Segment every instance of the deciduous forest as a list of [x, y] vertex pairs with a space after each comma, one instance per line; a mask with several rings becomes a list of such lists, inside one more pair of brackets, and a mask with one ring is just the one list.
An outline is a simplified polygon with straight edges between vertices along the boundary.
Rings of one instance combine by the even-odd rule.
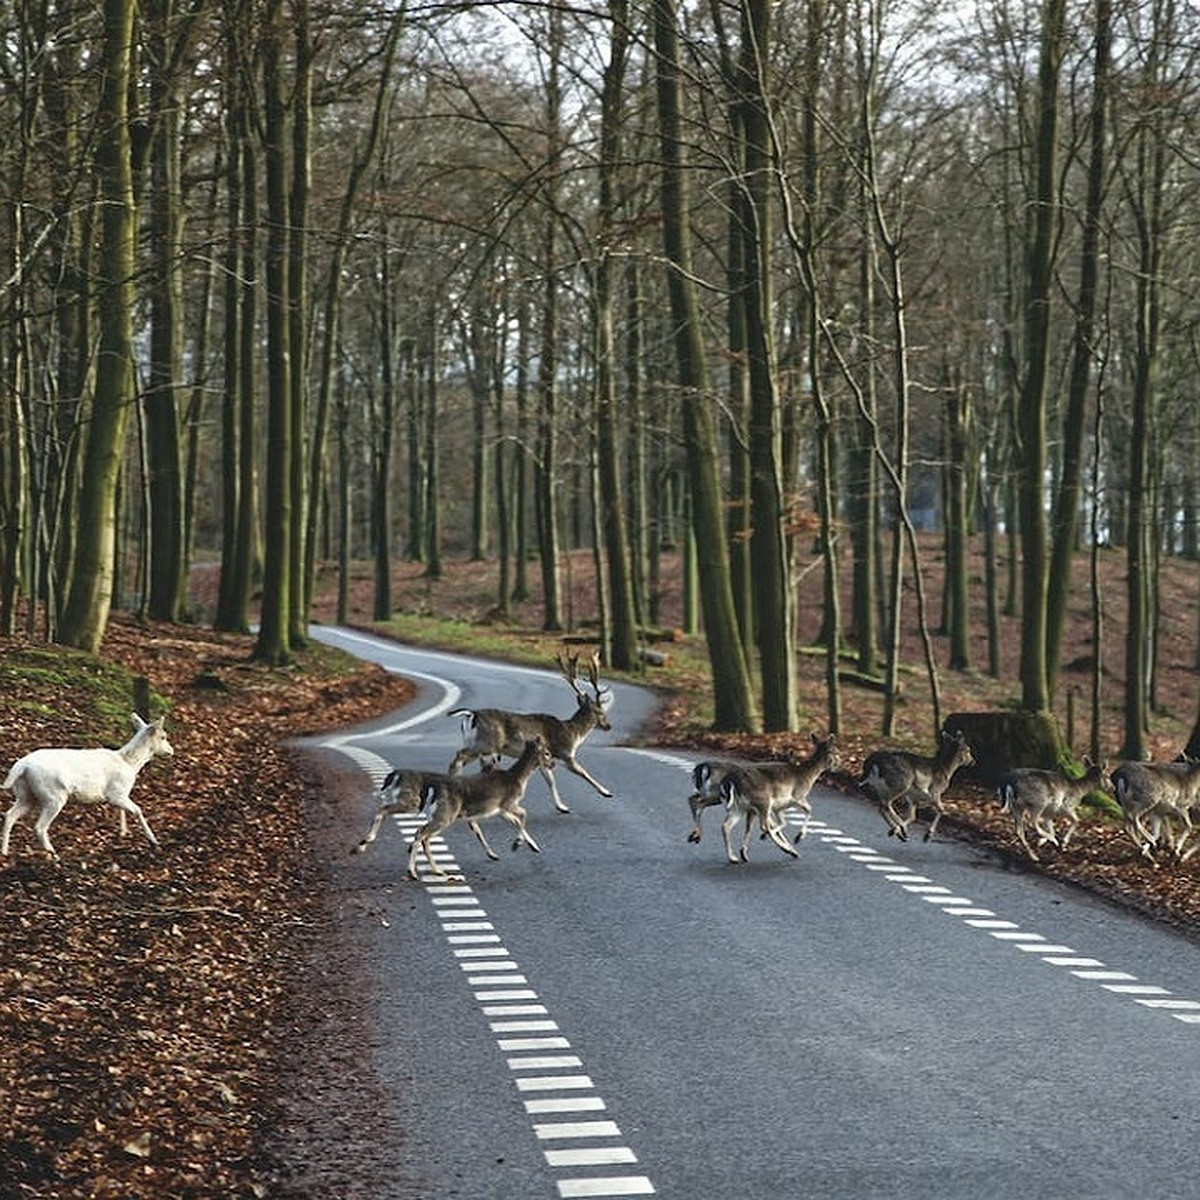
[[[346, 3], [339, 0], [17, 1], [0, 22], [0, 629], [94, 651], [113, 608], [255, 632], [258, 656], [282, 664], [304, 640], [318, 564], [334, 564], [345, 596], [353, 562], [373, 562], [375, 617], [390, 615], [393, 563], [414, 560], [436, 579], [449, 552], [494, 565], [496, 613], [537, 591], [548, 631], [563, 628], [564, 560], [588, 548], [599, 568], [599, 641], [610, 668], [634, 666], [659, 613], [660, 554], [684, 552], [684, 625], [705, 636], [718, 730], [795, 729], [798, 555], [823, 576], [828, 729], [840, 727], [842, 663], [897, 696], [902, 621], [918, 621], [936, 713], [941, 670], [1000, 672], [999, 615], [1021, 615], [1014, 701], [1026, 714], [1046, 714], [1058, 682], [1067, 599], [1091, 591], [1094, 680], [1115, 655], [1125, 682], [1123, 757], [1141, 758], [1154, 701], [1161, 564], [1200, 553], [1197, 251], [1200, 12], [1175, 0], [907, 3], [848, 0], [466, 4]], [[1099, 553], [1125, 556], [1125, 627], [1109, 629], [1094, 561]], [[188, 612], [188, 573], [201, 562], [220, 574], [212, 612]], [[968, 622], [977, 595], [986, 596], [988, 662], [972, 662]], [[927, 595], [921, 566], [933, 530], [946, 564], [940, 596]], [[948, 667], [928, 647], [935, 619], [948, 638]]]

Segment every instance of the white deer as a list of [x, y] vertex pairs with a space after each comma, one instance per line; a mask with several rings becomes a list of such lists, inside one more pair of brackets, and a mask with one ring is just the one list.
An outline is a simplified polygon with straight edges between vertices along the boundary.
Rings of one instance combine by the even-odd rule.
[[565, 719], [542, 713], [524, 713], [494, 708], [452, 710], [451, 715], [462, 716], [465, 742], [450, 764], [448, 773], [455, 774], [473, 759], [491, 756], [517, 757], [532, 738], [540, 736], [549, 751], [550, 761], [540, 767], [556, 807], [561, 813], [570, 811], [558, 792], [553, 773], [554, 762], [560, 762], [591, 785], [602, 796], [611, 798], [612, 792], [597, 780], [577, 761], [576, 752], [592, 729], [611, 730], [607, 714], [612, 702], [612, 691], [599, 683], [599, 655], [593, 653], [587, 671], [592, 694], [584, 691], [578, 680], [578, 656], [556, 657], [559, 668], [576, 695], [578, 706], [574, 714]]
[[14, 792], [14, 801], [5, 815], [0, 843], [0, 856], [7, 856], [12, 827], [22, 816], [36, 808], [35, 835], [42, 846], [52, 857], [58, 857], [49, 837], [50, 826], [70, 799], [85, 803], [110, 803], [121, 811], [121, 833], [125, 832], [126, 813], [135, 817], [149, 842], [159, 845], [140, 807], [129, 797], [139, 770], [153, 758], [174, 754], [161, 718], [149, 724], [133, 713], [134, 735], [119, 749], [42, 748], [25, 755], [13, 765], [1, 786]]

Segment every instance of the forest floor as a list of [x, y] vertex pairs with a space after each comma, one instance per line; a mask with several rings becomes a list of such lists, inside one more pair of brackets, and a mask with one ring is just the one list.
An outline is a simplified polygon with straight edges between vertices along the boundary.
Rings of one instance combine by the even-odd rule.
[[[175, 757], [148, 765], [134, 790], [163, 846], [156, 853], [135, 830], [120, 840], [111, 813], [68, 806], [53, 828], [61, 859], [52, 863], [36, 849], [28, 823], [14, 829], [11, 858], [0, 865], [0, 1131], [0, 1199], [277, 1197], [301, 1200], [374, 1200], [372, 1142], [380, 1118], [358, 1028], [359, 989], [371, 985], [339, 927], [317, 860], [332, 840], [357, 837], [336, 822], [336, 805], [365, 809], [355, 773], [317, 767], [288, 740], [382, 716], [412, 696], [406, 681], [313, 648], [288, 669], [253, 664], [251, 638], [213, 633], [203, 625], [164, 626], [113, 616], [100, 657], [146, 679], [167, 703]], [[1048, 849], [1040, 866], [1027, 862], [990, 794], [957, 786], [938, 835], [982, 840], [1019, 870], [1042, 871], [1200, 937], [1200, 855], [1183, 866], [1149, 864], [1103, 815], [1088, 815], [1068, 852]], [[450, 559], [436, 582], [408, 563], [395, 568], [393, 631], [458, 650], [473, 645], [549, 663], [562, 639], [541, 633], [541, 609], [527, 603], [506, 623], [494, 614], [494, 567]], [[21, 640], [0, 640], [0, 720], [7, 763], [40, 744], [118, 744], [128, 719], [123, 700], [100, 722], [77, 682], [64, 689], [62, 672], [100, 672]], [[672, 663], [645, 678], [664, 698], [648, 740], [754, 756], [807, 747], [808, 731], [827, 726], [821, 661], [805, 653], [800, 671], [804, 732], [789, 738], [719, 737], [708, 732], [688, 699], [703, 692], [693, 638], [663, 644]], [[1188, 737], [1197, 704], [1195, 566], [1168, 562], [1162, 571], [1157, 710], [1148, 743], [1156, 757], [1173, 757]], [[939, 670], [943, 712], [1012, 706], [1020, 628], [1015, 618], [1004, 618], [1004, 677]], [[1110, 757], [1120, 743], [1123, 558], [1101, 561], [1108, 628], [1100, 743]], [[1076, 689], [1074, 743], [1083, 746], [1093, 638], [1086, 577], [1075, 590], [1060, 701]], [[867, 688], [845, 687], [840, 710], [846, 786], [866, 753], [880, 745], [881, 697]], [[932, 745], [933, 725], [923, 667], [908, 668], [895, 740], [918, 747]], [[595, 609], [588, 556], [572, 559], [570, 621], [582, 631]], [[352, 582], [350, 622], [371, 627], [371, 571], [365, 566]], [[812, 637], [821, 587], [814, 571], [801, 578], [801, 633]], [[680, 623], [678, 578], [666, 572], [659, 625]], [[926, 582], [931, 613], [940, 611], [937, 554], [930, 549]], [[905, 662], [920, 665], [923, 654], [915, 630], [906, 630]], [[198, 610], [211, 600], [211, 573], [199, 572]], [[332, 598], [323, 593], [317, 616], [332, 620]], [[985, 647], [975, 638], [972, 661], [986, 663]], [[689, 823], [681, 789], [680, 838]], [[936, 656], [945, 661], [945, 638], [934, 637]]]

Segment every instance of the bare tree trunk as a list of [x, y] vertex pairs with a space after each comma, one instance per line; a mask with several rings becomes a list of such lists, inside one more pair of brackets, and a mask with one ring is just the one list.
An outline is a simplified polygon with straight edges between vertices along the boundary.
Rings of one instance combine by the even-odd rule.
[[[370, 126], [355, 154], [341, 201], [326, 285], [322, 323], [323, 335], [317, 381], [318, 396], [309, 457], [308, 495], [312, 498], [318, 495], [323, 474], [329, 409], [334, 380], [334, 352], [341, 325], [341, 311], [343, 271], [356, 203], [363, 178], [378, 150], [386, 117], [390, 107], [392, 73], [397, 44], [406, 21], [406, 4], [401, 4], [390, 24], [382, 53], [379, 79]], [[311, 502], [306, 511], [304, 560], [305, 564], [303, 612], [310, 612], [317, 557], [317, 505]]]
[[700, 558], [699, 581], [715, 696], [715, 726], [721, 730], [751, 730], [757, 723], [732, 595], [724, 520], [716, 463], [716, 439], [708, 403], [709, 387], [692, 279], [686, 177], [682, 160], [681, 105], [676, 0], [654, 0], [657, 93], [662, 155], [662, 222], [665, 254], [672, 267], [668, 275], [683, 416], [696, 554]]
[[627, 0], [610, 0], [610, 59], [605, 71], [603, 91], [599, 192], [599, 215], [602, 247], [595, 274], [597, 332], [596, 339], [597, 518], [602, 533], [608, 577], [608, 622], [601, 627], [609, 629], [609, 663], [614, 669], [629, 671], [636, 665], [637, 634], [620, 442], [618, 438], [616, 380], [617, 354], [614, 331], [614, 260], [608, 249], [618, 214], [614, 186], [621, 148], [622, 97], [629, 37]]
[[267, 206], [267, 245], [266, 249], [268, 406], [267, 462], [263, 585], [260, 624], [255, 656], [270, 663], [281, 664], [290, 660], [289, 633], [291, 626], [290, 564], [292, 508], [291, 481], [293, 442], [289, 344], [287, 138], [281, 59], [283, 36], [282, 0], [269, 0], [264, 17], [262, 51], [265, 106], [265, 137], [264, 148]]
[[127, 418], [135, 398], [132, 334], [136, 229], [129, 113], [134, 6], [131, 0], [103, 0], [104, 37], [101, 52], [102, 81], [98, 115], [101, 136], [96, 141], [96, 167], [101, 189], [100, 277], [107, 282], [97, 301], [100, 327], [95, 391], [83, 468], [74, 573], [58, 633], [59, 641], [95, 653], [103, 636], [110, 610], [115, 562], [116, 516], [115, 507]]
[[774, 164], [765, 74], [771, 34], [769, 0], [744, 0], [742, 5], [741, 50], [737, 73], [741, 126], [744, 131], [745, 181], [740, 197], [747, 349], [749, 370], [750, 430], [751, 558], [754, 572], [755, 630], [762, 687], [763, 726], [768, 731], [794, 730], [797, 717], [790, 567], [784, 529], [781, 413], [776, 387], [776, 363], [771, 321], [772, 206], [770, 200]]
[[1047, 456], [1046, 433], [1046, 398], [1055, 235], [1057, 223], [1057, 147], [1059, 80], [1064, 41], [1066, 0], [1045, 0], [1043, 8], [1037, 103], [1037, 129], [1034, 166], [1036, 178], [1031, 207], [1025, 328], [1026, 371], [1018, 404], [1018, 484], [1022, 558], [1022, 612], [1021, 665], [1022, 707], [1035, 713], [1049, 709], [1048, 673], [1046, 668], [1047, 630], [1046, 598], [1048, 578], [1047, 547], [1047, 521], [1043, 498]]
[[257, 334], [257, 166], [250, 134], [249, 91], [250, 64], [242, 57], [252, 43], [246, 26], [249, 8], [246, 0], [227, 0], [224, 6], [226, 105], [225, 133], [227, 150], [225, 178], [226, 221], [229, 232], [223, 260], [224, 276], [224, 399], [222, 409], [222, 533], [220, 586], [215, 624], [218, 629], [243, 632], [248, 629], [248, 609], [255, 540], [255, 389], [254, 350]]
[[174, 621], [181, 615], [185, 592], [183, 485], [179, 420], [179, 395], [181, 383], [182, 291], [178, 265], [181, 261], [180, 126], [173, 61], [173, 6], [170, 0], [155, 0], [147, 9], [151, 52], [150, 101], [154, 120], [150, 164], [149, 210], [150, 250], [153, 263], [149, 286], [151, 314], [149, 389], [144, 401], [147, 443], [149, 559], [147, 612], [154, 619]]
[[292, 117], [292, 165], [288, 216], [288, 329], [290, 372], [289, 376], [292, 444], [289, 461], [291, 512], [287, 534], [289, 541], [289, 610], [288, 641], [291, 648], [300, 648], [307, 640], [308, 611], [306, 605], [308, 571], [305, 556], [306, 507], [316, 508], [316, 492], [307, 495], [308, 355], [309, 302], [308, 293], [308, 220], [311, 167], [312, 64], [315, 51], [310, 30], [309, 0], [291, 0], [290, 13], [294, 26], [295, 76], [290, 102]]
[[1105, 190], [1108, 97], [1111, 51], [1111, 0], [1095, 0], [1095, 44], [1092, 101], [1090, 117], [1091, 147], [1080, 259], [1080, 279], [1076, 311], [1071, 370], [1063, 435], [1063, 467], [1052, 520], [1053, 541], [1049, 568], [1046, 659], [1048, 692], [1053, 695], [1061, 666], [1061, 650], [1071, 586], [1071, 570], [1079, 522], [1086, 404], [1092, 359], [1100, 254], [1099, 247]]

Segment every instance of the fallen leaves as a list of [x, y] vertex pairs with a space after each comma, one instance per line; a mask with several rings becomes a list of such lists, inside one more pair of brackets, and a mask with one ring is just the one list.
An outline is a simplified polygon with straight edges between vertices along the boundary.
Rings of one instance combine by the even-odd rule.
[[[176, 756], [145, 768], [134, 790], [163, 846], [157, 853], [134, 830], [122, 840], [110, 811], [69, 804], [53, 827], [61, 859], [53, 863], [36, 847], [28, 821], [14, 828], [9, 858], [0, 867], [0, 1130], [0, 1199], [153, 1196], [160, 1199], [269, 1195], [274, 1167], [262, 1149], [272, 1119], [274, 1079], [303, 1059], [303, 1047], [292, 1042], [295, 972], [303, 959], [301, 942], [312, 920], [298, 765], [283, 744], [288, 738], [373, 717], [396, 708], [412, 693], [406, 682], [370, 666], [351, 667], [319, 650], [287, 673], [253, 664], [251, 639], [196, 628], [145, 626], [114, 616], [103, 654], [146, 678], [172, 705], [168, 720]], [[0, 691], [0, 719], [7, 762], [40, 745], [117, 744], [111, 712], [106, 723], [48, 679]], [[0, 675], [20, 656], [0, 640]], [[220, 678], [221, 689], [195, 683]]]

